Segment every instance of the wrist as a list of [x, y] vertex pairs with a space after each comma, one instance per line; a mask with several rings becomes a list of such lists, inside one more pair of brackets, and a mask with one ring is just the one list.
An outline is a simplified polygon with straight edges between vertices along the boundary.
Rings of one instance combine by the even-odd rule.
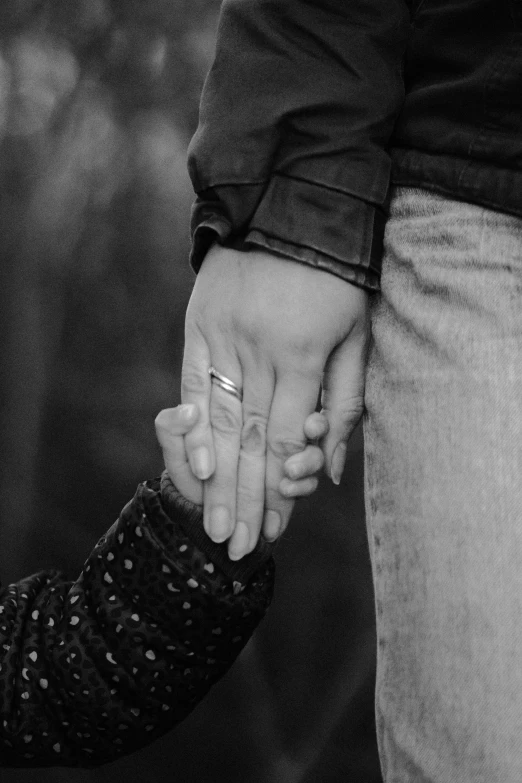
[[202, 551], [232, 580], [245, 584], [259, 567], [269, 559], [274, 545], [261, 538], [253, 551], [239, 561], [231, 561], [228, 556], [228, 541], [217, 545], [207, 535], [203, 526], [203, 506], [194, 503], [183, 496], [173, 483], [166, 469], [161, 476], [161, 502], [164, 510], [172, 520], [176, 522], [191, 539], [198, 548]]

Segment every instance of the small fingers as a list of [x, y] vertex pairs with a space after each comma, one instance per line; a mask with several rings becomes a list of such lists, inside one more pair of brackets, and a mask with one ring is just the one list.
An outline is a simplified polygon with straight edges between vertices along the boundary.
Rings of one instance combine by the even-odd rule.
[[290, 457], [284, 464], [284, 472], [286, 477], [291, 480], [296, 480], [312, 476], [323, 468], [325, 459], [322, 449], [318, 446], [312, 445], [308, 445], [304, 450]]
[[315, 412], [309, 415], [306, 420], [304, 426], [304, 433], [307, 439], [312, 441], [319, 440], [326, 436], [329, 431], [329, 424], [327, 416], [322, 412]]
[[286, 528], [294, 505], [294, 499], [281, 494], [279, 487], [284, 475], [284, 465], [288, 459], [302, 453], [307, 447], [303, 424], [315, 409], [320, 386], [320, 375], [316, 373], [308, 375], [297, 371], [282, 372], [277, 380], [271, 407], [267, 431], [267, 451], [265, 489], [265, 518], [263, 526], [263, 534], [269, 539], [271, 532], [270, 512], [274, 512], [280, 516], [280, 532]]
[[[181, 404], [174, 408], [163, 409], [156, 417], [155, 422], [156, 433], [159, 441], [162, 447], [172, 445], [178, 450], [180, 443], [177, 438], [187, 434], [193, 427], [197, 421], [199, 416], [199, 411], [196, 405], [189, 404]], [[183, 442], [181, 442], [181, 449], [184, 454]]]
[[[279, 491], [282, 496], [290, 500], [311, 495], [317, 489], [318, 479], [315, 474], [322, 470], [324, 463], [324, 453], [318, 445], [309, 444], [301, 451], [288, 458], [283, 466], [284, 476], [279, 483]], [[307, 439], [315, 441], [325, 437], [329, 429], [328, 418], [321, 412], [314, 412], [306, 418], [304, 426], [304, 434]], [[271, 541], [275, 539], [283, 532], [285, 525], [281, 525], [280, 515], [272, 511], [267, 511], [263, 525], [263, 533], [266, 539]]]
[[323, 378], [323, 391], [322, 395], [323, 413], [329, 417], [330, 430], [321, 443], [326, 459], [326, 471], [336, 486], [340, 483], [347, 455], [347, 443], [361, 418], [364, 410], [364, 395], [366, 356], [369, 338], [364, 335], [353, 339], [350, 335], [332, 352], [328, 360]]
[[288, 498], [306, 497], [314, 493], [318, 485], [318, 478], [314, 476], [296, 481], [292, 481], [287, 478], [283, 478], [279, 487], [281, 494]]
[[[301, 451], [289, 457], [283, 465], [284, 475], [279, 485], [279, 490], [282, 496], [290, 500], [300, 497], [308, 497], [316, 491], [318, 484], [318, 479], [316, 475], [324, 466], [325, 459], [322, 449], [316, 445], [310, 444]], [[314, 412], [305, 419], [304, 433], [307, 438], [314, 441], [319, 440], [328, 433], [329, 425], [326, 416], [321, 412]], [[263, 533], [266, 539], [273, 541], [283, 532], [279, 516], [268, 510], [263, 526]]]
[[188, 462], [184, 442], [184, 436], [196, 425], [199, 415], [199, 410], [196, 405], [185, 404], [172, 408], [162, 410], [155, 419], [156, 434], [163, 453], [165, 467], [174, 485], [187, 499], [197, 504], [202, 504], [203, 493], [201, 482], [193, 475]]

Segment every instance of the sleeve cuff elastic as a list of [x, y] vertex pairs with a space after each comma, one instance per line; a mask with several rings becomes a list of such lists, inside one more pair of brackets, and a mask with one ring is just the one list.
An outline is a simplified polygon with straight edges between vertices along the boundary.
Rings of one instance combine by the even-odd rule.
[[261, 537], [253, 551], [238, 561], [231, 561], [228, 556], [227, 543], [216, 544], [207, 535], [203, 526], [203, 512], [202, 507], [190, 502], [177, 490], [166, 471], [161, 475], [161, 502], [164, 510], [172, 520], [176, 522], [191, 539], [197, 547], [207, 555], [231, 580], [246, 584], [254, 574], [270, 557], [274, 548], [274, 544], [268, 542]]

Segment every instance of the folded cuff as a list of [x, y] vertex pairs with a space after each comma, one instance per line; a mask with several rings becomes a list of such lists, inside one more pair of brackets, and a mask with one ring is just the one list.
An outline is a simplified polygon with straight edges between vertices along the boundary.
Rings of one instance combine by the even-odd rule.
[[236, 249], [247, 249], [256, 246], [331, 273], [369, 291], [379, 290], [386, 208], [371, 204], [347, 193], [316, 183], [274, 172], [270, 181], [264, 186], [257, 184], [246, 184], [218, 186], [201, 193], [194, 206], [192, 218], [193, 244], [191, 263], [197, 273], [209, 246], [215, 241]]

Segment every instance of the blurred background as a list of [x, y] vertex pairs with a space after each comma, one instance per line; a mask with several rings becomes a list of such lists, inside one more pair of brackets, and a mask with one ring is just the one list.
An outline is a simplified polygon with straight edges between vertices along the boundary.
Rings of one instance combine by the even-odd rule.
[[[0, 572], [4, 585], [42, 568], [58, 567], [75, 579], [87, 554], [143, 479], [158, 475], [162, 467], [152, 422], [161, 408], [178, 404], [184, 314], [194, 277], [188, 265], [191, 188], [186, 171], [186, 146], [196, 126], [200, 90], [212, 58], [220, 2], [211, 0], [2, 0], [0, 7], [0, 456]], [[177, 730], [129, 758], [96, 770], [2, 770], [2, 783], [116, 783], [123, 775], [128, 783], [380, 783], [373, 715], [375, 638], [371, 578], [365, 531], [362, 486], [362, 436], [359, 430], [352, 440], [346, 472], [340, 489], [324, 482], [311, 500], [298, 504], [294, 519], [277, 551], [278, 576], [274, 604], [266, 620], [227, 677]]]

